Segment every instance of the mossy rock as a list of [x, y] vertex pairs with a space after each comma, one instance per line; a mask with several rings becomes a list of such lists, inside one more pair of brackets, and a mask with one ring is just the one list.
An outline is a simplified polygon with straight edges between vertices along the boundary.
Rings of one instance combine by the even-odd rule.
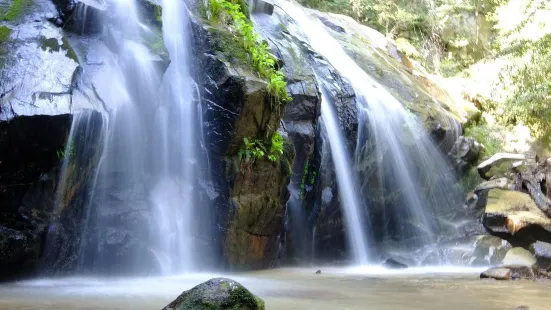
[[239, 283], [231, 279], [225, 278], [213, 278], [187, 291], [185, 291], [166, 307], [162, 310], [209, 310], [220, 309], [243, 310], [261, 310], [265, 309], [264, 301], [253, 294]]

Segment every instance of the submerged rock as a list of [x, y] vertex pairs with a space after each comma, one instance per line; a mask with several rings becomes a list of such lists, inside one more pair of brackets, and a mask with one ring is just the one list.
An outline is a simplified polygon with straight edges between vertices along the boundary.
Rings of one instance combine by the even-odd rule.
[[512, 274], [510, 269], [505, 267], [499, 267], [495, 268], [492, 268], [481, 273], [480, 278], [490, 278], [498, 280], [510, 280]]
[[509, 266], [495, 267], [481, 273], [480, 278], [484, 279], [485, 278], [490, 278], [498, 280], [517, 280], [521, 279], [528, 280], [535, 280], [536, 276], [533, 267], [514, 265]]
[[383, 264], [383, 266], [392, 269], [403, 269], [408, 268], [408, 265], [405, 264], [400, 262], [393, 258], [388, 258]]
[[188, 309], [192, 310], [211, 309], [230, 309], [253, 310], [261, 310], [265, 309], [264, 301], [253, 294], [238, 282], [227, 278], [214, 278], [196, 286], [189, 290], [184, 292], [162, 310], [181, 310]]

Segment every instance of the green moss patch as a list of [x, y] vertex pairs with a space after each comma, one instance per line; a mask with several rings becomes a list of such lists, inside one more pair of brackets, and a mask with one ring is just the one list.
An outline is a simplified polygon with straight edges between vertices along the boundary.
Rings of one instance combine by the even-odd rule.
[[0, 26], [0, 44], [4, 43], [4, 42], [8, 41], [9, 38], [12, 32], [12, 31], [9, 27], [5, 26]]
[[6, 12], [2, 12], [2, 17], [0, 18], [4, 21], [13, 21], [19, 18], [32, 4], [32, 0], [13, 0], [12, 4], [11, 5]]
[[252, 69], [247, 51], [243, 48], [242, 41], [240, 38], [227, 31], [221, 30], [217, 28], [209, 28], [209, 31], [213, 40], [214, 47], [217, 53], [217, 56], [223, 60], [235, 65], [249, 67]]
[[62, 44], [60, 45], [57, 38], [47, 38], [41, 35], [40, 40], [40, 47], [43, 51], [52, 52], [58, 52], [61, 50], [65, 51], [65, 55], [69, 58], [73, 60], [78, 63], [78, 58], [74, 50], [69, 43], [67, 38], [65, 37], [62, 38]]

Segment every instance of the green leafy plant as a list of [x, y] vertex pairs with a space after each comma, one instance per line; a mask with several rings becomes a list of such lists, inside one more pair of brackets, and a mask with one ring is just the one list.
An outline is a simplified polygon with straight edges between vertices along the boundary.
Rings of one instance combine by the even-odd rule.
[[[246, 137], [242, 138], [244, 143], [242, 148], [238, 151], [238, 156], [240, 160], [246, 163], [253, 162], [258, 159], [262, 159], [266, 158], [270, 161], [277, 162], [283, 154], [284, 139], [280, 134], [276, 132], [272, 136], [269, 142], [266, 142], [261, 140], [253, 139]], [[269, 149], [267, 146], [269, 143]]]
[[219, 22], [230, 23], [236, 33], [237, 32], [242, 40], [242, 46], [247, 52], [253, 67], [258, 73], [260, 77], [268, 81], [267, 91], [275, 97], [276, 108], [283, 104], [291, 99], [287, 92], [283, 73], [276, 68], [276, 61], [274, 56], [269, 52], [269, 48], [267, 44], [259, 39], [258, 35], [254, 30], [251, 22], [245, 14], [242, 5], [243, 1], [236, 3], [226, 0], [210, 0], [210, 17], [213, 22]]
[[300, 188], [300, 198], [302, 201], [305, 197], [306, 190], [306, 186], [309, 169], [309, 161], [307, 160], [304, 167], [304, 173], [301, 181]]
[[56, 152], [58, 159], [71, 158], [75, 156], [76, 154], [76, 148], [74, 142], [69, 143], [64, 149], [60, 149]]
[[270, 151], [268, 155], [268, 159], [273, 162], [277, 162], [283, 153], [284, 138], [278, 133], [277, 132], [272, 135], [270, 147]]
[[262, 141], [260, 140], [249, 139], [248, 137], [244, 137], [243, 140], [244, 144], [243, 148], [239, 150], [238, 154], [239, 160], [247, 162], [253, 162], [257, 159], [263, 159], [266, 153], [266, 149]]

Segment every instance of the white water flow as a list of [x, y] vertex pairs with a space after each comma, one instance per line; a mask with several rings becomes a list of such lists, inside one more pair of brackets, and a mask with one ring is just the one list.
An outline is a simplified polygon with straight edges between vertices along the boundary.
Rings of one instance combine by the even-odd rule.
[[344, 142], [338, 121], [326, 97], [322, 91], [321, 113], [329, 142], [336, 173], [342, 208], [348, 230], [347, 234], [350, 247], [356, 264], [365, 265], [368, 263], [368, 254], [363, 221], [363, 215], [360, 214], [361, 206], [353, 181], [350, 159], [344, 147]]
[[[279, 0], [277, 5], [294, 20], [301, 33], [305, 35], [312, 48], [326, 59], [351, 85], [355, 91], [358, 110], [358, 139], [354, 159], [354, 169], [363, 173], [361, 177], [361, 194], [368, 200], [376, 196], [382, 207], [383, 219], [375, 219], [371, 226], [380, 225], [380, 230], [385, 230], [389, 233], [377, 232], [379, 241], [396, 243], [400, 246], [416, 246], [425, 245], [434, 241], [439, 223], [434, 215], [436, 211], [447, 210], [455, 204], [453, 192], [454, 177], [450, 167], [414, 115], [407, 111], [398, 100], [357, 65], [330, 34], [324, 25], [316, 18], [308, 14], [304, 8], [292, 1]], [[354, 235], [359, 230], [348, 220], [346, 229]], [[354, 190], [341, 183], [342, 176], [339, 180], [339, 189], [345, 193]], [[345, 209], [354, 209], [358, 206], [348, 205]], [[337, 169], [337, 175], [344, 174], [342, 170]]]
[[[153, 223], [158, 229], [156, 236], [159, 246], [158, 256], [162, 258], [163, 273], [184, 272], [192, 271], [197, 266], [194, 237], [196, 217], [193, 209], [197, 203], [195, 193], [194, 184], [198, 176], [198, 162], [196, 153], [198, 134], [197, 108], [193, 100], [192, 79], [190, 75], [188, 29], [189, 21], [184, 2], [180, 0], [162, 0], [163, 40], [169, 54], [171, 62], [164, 76], [161, 88], [162, 96], [162, 102], [158, 110], [161, 123], [163, 161], [175, 160], [174, 164], [170, 165], [166, 163], [162, 165], [160, 178], [152, 193], [152, 197], [155, 207], [153, 214], [154, 219]], [[169, 132], [174, 132], [173, 136], [169, 140]]]
[[[141, 20], [142, 8], [137, 0], [109, 0], [109, 15], [102, 20], [104, 28], [101, 42], [91, 48], [90, 56], [101, 59], [93, 74], [93, 86], [103, 102], [110, 121], [105, 133], [105, 144], [91, 196], [80, 246], [77, 269], [83, 272], [98, 271], [110, 274], [171, 274], [195, 271], [205, 265], [205, 259], [199, 261], [196, 257], [205, 257], [210, 244], [198, 242], [199, 237], [208, 241], [209, 222], [204, 219], [208, 206], [198, 198], [200, 194], [199, 183], [205, 181], [199, 171], [205, 161], [198, 159], [201, 142], [201, 123], [189, 61], [190, 44], [188, 36], [189, 16], [183, 0], [162, 0], [163, 37], [154, 28]], [[151, 51], [150, 46], [162, 40], [169, 54], [170, 62], [166, 71], [162, 71], [167, 62]]]

